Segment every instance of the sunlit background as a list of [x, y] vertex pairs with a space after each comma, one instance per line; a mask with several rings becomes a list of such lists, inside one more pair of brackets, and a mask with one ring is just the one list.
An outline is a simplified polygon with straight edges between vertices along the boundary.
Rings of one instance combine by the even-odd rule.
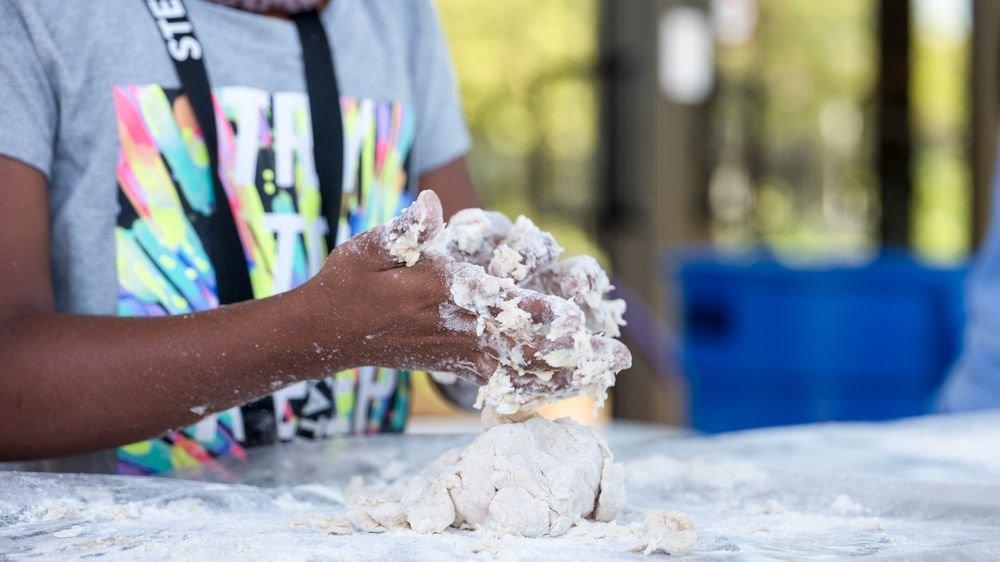
[[515, 0], [487, 3], [447, 0], [436, 3], [452, 50], [467, 120], [475, 142], [469, 158], [477, 185], [488, 205], [511, 214], [527, 214], [555, 234], [572, 253], [601, 254], [596, 238], [595, 207], [597, 203], [597, 159], [599, 127], [598, 36], [598, 2], [591, 0]]
[[[615, 416], [698, 425], [697, 405], [706, 399], [711, 360], [732, 352], [732, 346], [700, 347], [690, 333], [706, 314], [692, 304], [692, 290], [723, 308], [710, 311], [712, 326], [735, 331], [735, 311], [764, 297], [736, 296], [765, 265], [802, 288], [814, 278], [798, 276], [834, 268], [847, 280], [837, 284], [848, 301], [881, 282], [884, 249], [898, 250], [912, 271], [894, 282], [904, 288], [937, 274], [934, 295], [948, 293], [948, 302], [934, 307], [953, 307], [970, 256], [985, 225], [995, 120], [997, 6], [989, 0], [699, 0], [506, 0], [502, 2], [435, 1], [450, 44], [474, 145], [468, 161], [486, 204], [512, 214], [524, 213], [555, 234], [571, 254], [590, 253], [610, 267], [633, 312], [627, 340], [637, 358], [636, 367], [622, 376], [614, 403]], [[783, 394], [782, 403], [818, 401], [824, 404], [786, 422], [845, 417], [880, 417], [870, 412], [909, 412], [890, 403], [896, 382], [866, 399], [886, 406], [881, 410], [836, 409], [845, 396], [826, 381], [824, 394], [795, 395], [788, 380], [819, 376], [805, 367], [787, 380], [759, 382], [764, 394]], [[925, 408], [958, 347], [952, 331], [927, 337], [950, 339], [920, 395]], [[706, 297], [700, 266], [724, 267], [729, 285]], [[931, 293], [923, 289], [912, 306], [924, 306]], [[421, 399], [417, 411], [444, 411]], [[768, 420], [751, 420], [734, 425], [766, 425]], [[889, 357], [873, 357], [867, 364], [883, 364]]]

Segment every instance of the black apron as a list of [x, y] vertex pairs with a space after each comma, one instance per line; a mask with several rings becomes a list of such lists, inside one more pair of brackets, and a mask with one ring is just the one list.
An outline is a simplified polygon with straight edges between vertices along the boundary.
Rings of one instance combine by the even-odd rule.
[[[220, 305], [250, 300], [254, 298], [245, 255], [229, 201], [219, 175], [216, 118], [209, 79], [204, 63], [203, 48], [195, 33], [182, 0], [143, 0], [155, 21], [205, 140], [210, 162], [216, 208], [209, 220], [203, 244], [215, 270], [217, 293]], [[313, 151], [322, 204], [322, 212], [329, 224], [326, 240], [328, 251], [335, 249], [341, 207], [343, 165], [343, 128], [338, 84], [330, 45], [318, 12], [310, 11], [293, 16], [301, 43], [314, 142]]]

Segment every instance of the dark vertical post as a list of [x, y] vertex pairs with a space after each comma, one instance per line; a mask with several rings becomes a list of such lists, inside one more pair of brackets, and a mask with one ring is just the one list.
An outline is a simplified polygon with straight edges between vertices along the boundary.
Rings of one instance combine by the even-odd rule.
[[[700, 0], [601, 0], [601, 130], [600, 135], [601, 177], [600, 242], [611, 257], [615, 283], [633, 298], [631, 317], [635, 320], [623, 333], [634, 354], [633, 368], [618, 378], [612, 399], [616, 417], [676, 423], [683, 419], [684, 389], [675, 366], [666, 360], [669, 337], [657, 342], [652, 333], [676, 331], [679, 324], [678, 293], [673, 274], [665, 267], [680, 248], [703, 243], [706, 237], [704, 148], [705, 104], [689, 105], [670, 100], [660, 87], [659, 77], [661, 18], [672, 9], [682, 7], [706, 11], [709, 4]], [[640, 317], [655, 321], [641, 331]]]
[[880, 51], [877, 91], [877, 128], [876, 167], [880, 182], [880, 199], [881, 207], [880, 236], [883, 246], [908, 247], [910, 238], [910, 210], [913, 189], [912, 174], [912, 155], [909, 88], [910, 80], [911, 9], [909, 0], [879, 0], [878, 35]]
[[607, 232], [618, 227], [624, 210], [615, 189], [617, 172], [622, 167], [615, 147], [619, 146], [621, 136], [616, 125], [620, 120], [620, 104], [619, 81], [624, 71], [624, 65], [617, 40], [617, 32], [618, 12], [613, 2], [602, 1], [600, 5], [599, 31], [598, 79], [600, 100], [599, 109], [599, 126], [600, 136], [599, 145], [597, 222], [600, 236], [604, 237]]
[[[598, 222], [600, 242], [610, 256], [616, 284], [639, 296], [650, 309], [650, 316], [664, 318], [662, 279], [656, 257], [658, 253], [655, 228], [663, 212], [656, 203], [660, 187], [655, 171], [655, 159], [660, 151], [656, 137], [657, 98], [655, 76], [656, 53], [654, 0], [602, 0], [600, 24], [600, 74], [601, 96], [600, 139], [600, 200]], [[631, 369], [618, 379], [612, 398], [615, 417], [678, 422], [677, 408], [670, 400], [652, 365], [637, 355]], [[626, 334], [626, 344], [635, 347]]]
[[970, 135], [973, 183], [972, 204], [973, 247], [977, 249], [989, 225], [992, 192], [997, 154], [998, 122], [998, 106], [1000, 99], [1000, 43], [997, 36], [1000, 31], [1000, 3], [995, 0], [973, 0], [973, 16], [971, 70], [972, 84], [971, 88], [972, 104]]

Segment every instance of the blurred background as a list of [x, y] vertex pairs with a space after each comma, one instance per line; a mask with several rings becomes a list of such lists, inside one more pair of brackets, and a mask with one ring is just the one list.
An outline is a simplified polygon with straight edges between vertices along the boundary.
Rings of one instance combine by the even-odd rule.
[[[635, 367], [620, 377], [607, 416], [689, 426], [705, 431], [839, 419], [884, 419], [927, 412], [960, 346], [963, 322], [962, 287], [968, 264], [987, 224], [995, 149], [1000, 3], [993, 0], [627, 0], [506, 0], [502, 2], [435, 1], [450, 44], [474, 145], [468, 160], [486, 204], [513, 215], [524, 213], [555, 234], [569, 254], [592, 253], [609, 268], [630, 309], [625, 337], [635, 357]], [[415, 415], [450, 411], [426, 381], [419, 381]], [[551, 413], [589, 417], [589, 404], [557, 406]]]

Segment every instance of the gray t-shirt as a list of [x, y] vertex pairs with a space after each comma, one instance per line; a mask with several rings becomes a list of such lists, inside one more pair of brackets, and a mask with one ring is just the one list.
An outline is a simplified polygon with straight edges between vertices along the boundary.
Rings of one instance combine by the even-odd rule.
[[[217, 306], [214, 270], [204, 251], [202, 222], [214, 212], [207, 151], [160, 35], [143, 1], [0, 0], [0, 153], [42, 170], [50, 182], [51, 270], [59, 312], [151, 316], [204, 310]], [[220, 176], [232, 202], [256, 297], [267, 297], [303, 283], [321, 266], [327, 251], [323, 234], [330, 227], [321, 215], [299, 38], [291, 21], [244, 12], [202, 0], [184, 0], [200, 40], [220, 119], [219, 136]], [[333, 0], [321, 15], [334, 53], [344, 125], [343, 215], [337, 227], [340, 241], [391, 218], [409, 202], [417, 177], [464, 154], [469, 145], [446, 45], [428, 0]], [[246, 444], [308, 435], [401, 429], [408, 409], [405, 374], [368, 367], [291, 387], [258, 404], [212, 416], [188, 430], [125, 451], [126, 471], [157, 472], [206, 454], [213, 457]], [[194, 443], [203, 448], [195, 454], [183, 453]]]

